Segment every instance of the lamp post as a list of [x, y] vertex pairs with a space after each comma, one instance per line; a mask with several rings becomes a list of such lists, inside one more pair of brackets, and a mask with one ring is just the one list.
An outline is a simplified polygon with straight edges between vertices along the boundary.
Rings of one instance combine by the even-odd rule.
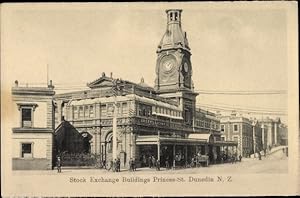
[[113, 158], [114, 161], [117, 157], [117, 99], [116, 101], [117, 95], [114, 95], [114, 107], [113, 122], [113, 143], [112, 148], [113, 146], [112, 150]]
[[120, 80], [118, 79], [114, 79], [113, 81], [112, 92], [113, 90], [114, 104], [113, 121], [113, 131], [112, 153], [113, 160], [117, 159], [117, 96], [119, 92], [121, 92], [123, 87], [118, 84]]

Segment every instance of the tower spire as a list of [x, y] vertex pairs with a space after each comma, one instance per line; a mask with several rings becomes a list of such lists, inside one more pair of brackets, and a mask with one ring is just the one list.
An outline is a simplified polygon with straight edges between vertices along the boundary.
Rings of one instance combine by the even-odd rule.
[[161, 40], [157, 50], [157, 52], [160, 52], [164, 50], [175, 49], [176, 49], [180, 48], [188, 52], [190, 52], [188, 41], [186, 36], [186, 32], [183, 31], [181, 27], [181, 16], [182, 10], [180, 9], [168, 9], [170, 10], [166, 10], [167, 16], [167, 29]]

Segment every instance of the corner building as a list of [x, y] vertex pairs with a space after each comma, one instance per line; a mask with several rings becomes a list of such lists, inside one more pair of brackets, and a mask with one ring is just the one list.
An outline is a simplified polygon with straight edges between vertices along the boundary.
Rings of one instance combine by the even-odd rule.
[[[60, 136], [61, 121], [70, 123], [82, 136], [89, 137], [86, 142], [84, 150], [98, 155], [107, 162], [112, 159], [114, 103], [116, 104], [117, 118], [117, 154], [121, 161], [121, 167], [128, 167], [129, 158], [134, 158], [139, 166], [145, 166], [150, 156], [160, 160], [163, 166], [166, 160], [172, 165], [175, 160], [175, 165], [182, 165], [190, 162], [191, 158], [197, 154], [208, 155], [211, 163], [220, 162], [221, 151], [226, 147], [235, 147], [236, 143], [228, 141], [221, 141], [220, 132], [220, 122], [213, 113], [196, 108], [196, 98], [198, 94], [194, 90], [192, 79], [191, 51], [188, 42], [186, 33], [181, 30], [181, 16], [182, 10], [167, 10], [167, 29], [161, 40], [157, 49], [156, 76], [154, 88], [146, 84], [143, 79], [138, 83], [113, 78], [112, 74], [108, 77], [103, 73], [101, 77], [88, 84], [88, 90], [55, 95], [56, 107], [56, 138]], [[60, 144], [60, 152], [71, 152], [65, 144]], [[58, 142], [64, 141], [58, 138]]]
[[53, 165], [53, 140], [54, 126], [53, 97], [55, 93], [52, 84], [47, 87], [39, 87], [19, 86], [18, 81], [15, 81], [15, 85], [12, 89], [12, 119], [13, 123], [12, 134], [12, 170], [41, 170], [52, 169]]

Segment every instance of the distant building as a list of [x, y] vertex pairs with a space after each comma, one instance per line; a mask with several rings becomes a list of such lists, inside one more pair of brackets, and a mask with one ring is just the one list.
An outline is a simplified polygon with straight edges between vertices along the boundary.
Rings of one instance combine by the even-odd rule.
[[[253, 135], [253, 125], [252, 121], [247, 118], [240, 116], [239, 116], [235, 113], [233, 113], [229, 116], [222, 116], [220, 120], [221, 128], [221, 136], [222, 140], [231, 141], [237, 142], [238, 143], [237, 150], [238, 151], [236, 151], [238, 155], [242, 155], [244, 157], [248, 157], [252, 154], [254, 153], [254, 149], [253, 145], [253, 141], [260, 142], [256, 139], [259, 138], [258, 132], [255, 131], [255, 135]], [[255, 126], [254, 130], [258, 128], [255, 123], [254, 127]]]
[[42, 169], [52, 169], [52, 159], [54, 123], [53, 101], [53, 97], [55, 93], [53, 90], [54, 86], [50, 85], [47, 87], [20, 87], [17, 80], [14, 85], [16, 86], [12, 88], [13, 110], [13, 114], [14, 128], [12, 128], [12, 144], [13, 148], [12, 157], [12, 162], [13, 170]]
[[264, 118], [259, 120], [263, 128], [264, 137], [266, 137], [263, 140], [265, 147], [268, 148], [280, 144], [280, 142], [278, 141], [280, 137], [280, 128], [281, 122], [280, 118], [272, 119], [268, 117]]

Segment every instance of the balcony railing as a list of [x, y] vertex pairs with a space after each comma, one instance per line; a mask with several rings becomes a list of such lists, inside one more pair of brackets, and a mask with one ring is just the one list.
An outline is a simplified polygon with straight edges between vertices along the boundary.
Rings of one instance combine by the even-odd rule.
[[[179, 130], [192, 130], [192, 128], [184, 125], [184, 124], [179, 122], [175, 122], [171, 120], [159, 120], [155, 118], [147, 117], [125, 117], [121, 118], [117, 118], [117, 125], [121, 126], [124, 125], [134, 125], [150, 127], [157, 128], [161, 128]], [[70, 124], [71, 123], [76, 127], [92, 127], [99, 126], [103, 127], [112, 126], [113, 119], [111, 118], [106, 118], [104, 119], [97, 119], [77, 120], [70, 120]]]

